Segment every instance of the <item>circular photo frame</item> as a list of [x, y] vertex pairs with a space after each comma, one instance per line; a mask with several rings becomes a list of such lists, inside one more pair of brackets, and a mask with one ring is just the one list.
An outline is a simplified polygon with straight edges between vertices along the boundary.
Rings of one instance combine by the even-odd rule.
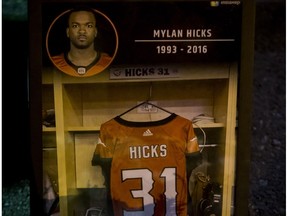
[[49, 58], [55, 67], [64, 73], [71, 76], [78, 77], [89, 77], [100, 73], [106, 69], [112, 62], [116, 55], [118, 48], [118, 36], [116, 28], [112, 22], [104, 13], [92, 8], [79, 8], [75, 9], [68, 9], [56, 17], [50, 25], [46, 35], [46, 50]]

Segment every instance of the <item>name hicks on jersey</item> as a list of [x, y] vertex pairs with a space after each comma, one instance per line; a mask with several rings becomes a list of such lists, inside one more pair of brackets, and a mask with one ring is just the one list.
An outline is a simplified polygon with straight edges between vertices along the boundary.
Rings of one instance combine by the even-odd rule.
[[158, 145], [134, 146], [130, 146], [129, 149], [129, 153], [130, 159], [136, 159], [149, 158], [153, 158], [166, 157], [167, 155], [167, 146], [164, 144], [160, 144], [162, 145]]
[[185, 29], [187, 30], [181, 29], [154, 29], [153, 32], [153, 38], [211, 38], [212, 36], [212, 29]]

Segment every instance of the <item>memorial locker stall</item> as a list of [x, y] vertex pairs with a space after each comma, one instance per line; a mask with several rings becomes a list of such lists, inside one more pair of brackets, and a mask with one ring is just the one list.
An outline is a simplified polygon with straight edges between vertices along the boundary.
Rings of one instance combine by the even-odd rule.
[[[54, 208], [61, 216], [84, 215], [109, 215], [110, 208], [107, 204], [108, 192], [103, 167], [92, 165], [93, 156], [99, 141], [102, 125], [118, 116], [128, 121], [137, 122], [148, 122], [161, 121], [173, 113], [190, 121], [197, 137], [202, 160], [188, 177], [187, 188], [192, 200], [188, 200], [187, 207], [189, 215], [199, 215], [214, 214], [218, 216], [236, 215], [245, 209], [239, 209], [239, 188], [246, 189], [249, 179], [243, 179], [243, 185], [238, 186], [240, 179], [238, 172], [247, 171], [245, 165], [241, 166], [237, 152], [250, 144], [240, 141], [248, 129], [239, 127], [245, 120], [241, 121], [243, 106], [250, 106], [242, 102], [244, 80], [248, 77], [246, 85], [249, 99], [249, 78], [251, 71], [251, 58], [245, 54], [251, 50], [248, 33], [247, 23], [253, 19], [253, 12], [246, 20], [242, 17], [254, 4], [243, 1], [93, 1], [82, 2], [46, 1], [42, 0], [30, 8], [36, 13], [30, 17], [40, 15], [40, 20], [31, 21], [38, 34], [30, 37], [41, 47], [32, 47], [30, 51], [40, 54], [31, 58], [31, 80], [41, 81], [38, 85], [40, 93], [32, 92], [32, 96], [38, 95], [40, 106], [35, 106], [35, 110], [42, 112], [42, 117], [35, 122], [41, 125], [41, 129], [37, 127], [36, 132], [41, 130], [41, 137], [32, 142], [32, 148], [42, 153], [41, 171], [34, 176], [45, 181], [48, 175], [54, 194], [46, 206], [46, 210], [52, 206], [51, 202], [59, 199], [58, 208]], [[102, 46], [112, 57], [111, 63], [101, 71], [87, 76], [78, 71], [75, 75], [67, 74], [52, 62], [52, 56], [64, 42], [66, 25], [64, 19], [70, 9], [80, 3], [93, 9], [101, 22], [97, 32], [101, 37]], [[146, 150], [136, 153], [143, 157], [149, 157], [154, 152]], [[204, 185], [202, 191], [195, 193], [200, 180]], [[108, 45], [102, 41], [109, 40]], [[126, 192], [133, 194], [135, 190]], [[63, 36], [55, 37], [56, 33]], [[242, 155], [245, 160], [248, 155]], [[88, 66], [84, 74], [89, 71]]]

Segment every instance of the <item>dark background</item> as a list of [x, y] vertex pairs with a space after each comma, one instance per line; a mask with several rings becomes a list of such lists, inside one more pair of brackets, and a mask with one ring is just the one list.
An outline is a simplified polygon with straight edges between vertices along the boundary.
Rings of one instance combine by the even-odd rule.
[[[286, 39], [285, 35], [286, 19], [286, 5], [285, 0], [256, 0], [255, 49], [253, 83], [252, 119], [251, 131], [252, 135], [250, 152], [251, 156], [250, 167], [249, 211], [246, 215], [257, 216], [278, 216], [286, 215], [286, 105], [286, 68], [285, 64], [286, 56]], [[2, 5], [2, 215], [6, 216], [10, 215], [21, 216], [30, 215], [30, 195], [29, 186], [31, 174], [31, 158], [29, 140], [29, 104], [27, 75], [28, 71], [28, 43], [29, 39], [27, 9], [27, 2], [20, 3], [9, 0], [3, 0]], [[35, 91], [35, 89], [30, 89], [29, 91]]]

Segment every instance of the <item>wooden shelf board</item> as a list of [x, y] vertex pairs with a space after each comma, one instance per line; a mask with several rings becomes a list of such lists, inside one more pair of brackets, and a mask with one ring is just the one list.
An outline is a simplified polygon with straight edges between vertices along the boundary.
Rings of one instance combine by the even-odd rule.
[[118, 83], [125, 82], [123, 83], [132, 82], [140, 82], [163, 81], [186, 80], [194, 80], [217, 79], [229, 79], [229, 63], [221, 63], [219, 64], [212, 64], [208, 66], [203, 64], [195, 65], [193, 67], [189, 66], [182, 65], [176, 66], [172, 66], [178, 68], [180, 72], [179, 77], [168, 78], [164, 78], [158, 79], [160, 78], [138, 79], [110, 79], [109, 69], [101, 73], [94, 76], [81, 78], [77, 77], [70, 76], [63, 73], [52, 67], [48, 67], [43, 69], [42, 74], [42, 84], [53, 84], [53, 73], [61, 73], [61, 82], [64, 84], [98, 83]]
[[55, 132], [56, 130], [56, 128], [54, 127], [47, 127], [43, 126], [42, 129], [43, 132]]
[[[67, 127], [67, 131], [72, 132], [85, 132], [94, 131], [98, 131], [100, 130], [100, 126], [91, 126], [87, 127], [79, 126], [76, 126], [72, 127]], [[207, 124], [202, 124], [194, 125], [194, 128], [200, 128], [198, 127], [205, 128], [220, 128], [224, 127], [224, 124], [222, 123], [209, 123]]]

